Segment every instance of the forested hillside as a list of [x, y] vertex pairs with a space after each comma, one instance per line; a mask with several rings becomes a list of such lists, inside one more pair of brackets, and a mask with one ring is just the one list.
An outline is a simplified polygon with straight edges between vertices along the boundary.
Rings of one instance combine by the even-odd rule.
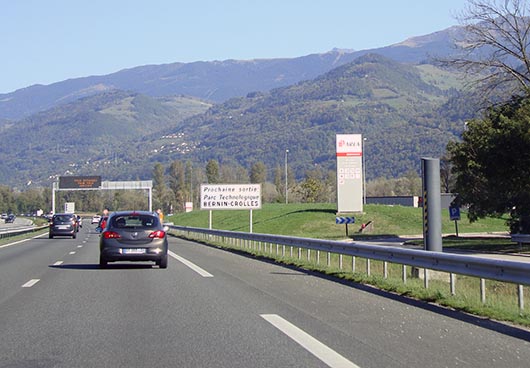
[[185, 118], [204, 111], [212, 105], [193, 98], [185, 97], [169, 97], [153, 98], [135, 93], [119, 91], [112, 91], [107, 93], [95, 95], [34, 115], [29, 118], [19, 121], [0, 135], [0, 153], [2, 160], [0, 167], [0, 182], [18, 184], [32, 181], [36, 183], [48, 183], [57, 176], [77, 173], [105, 175], [111, 177], [128, 177], [126, 163], [140, 159], [139, 152], [131, 149], [130, 142], [141, 141], [165, 128], [172, 127]]
[[335, 170], [335, 134], [362, 133], [365, 139], [366, 178], [397, 177], [412, 171], [419, 172], [420, 158], [424, 156], [441, 157], [449, 139], [458, 139], [463, 127], [463, 121], [471, 116], [473, 106], [461, 92], [461, 84], [458, 75], [441, 70], [429, 64], [415, 65], [403, 64], [375, 54], [367, 54], [314, 79], [266, 92], [253, 92], [244, 97], [213, 105], [194, 98], [178, 97], [150, 97], [136, 93], [115, 90], [69, 103], [16, 122], [0, 136], [0, 153], [4, 160], [0, 168], [0, 182], [18, 184], [31, 181], [46, 185], [58, 175], [101, 175], [107, 180], [128, 180], [151, 177], [154, 164], [158, 162], [166, 165], [175, 160], [190, 161], [201, 168], [210, 158], [226, 165], [242, 166], [247, 169], [258, 160], [264, 162], [271, 178], [274, 170], [283, 164], [285, 150], [289, 149], [289, 165], [298, 178], [304, 177], [307, 169]]
[[410, 170], [419, 171], [420, 157], [425, 156], [442, 156], [448, 140], [457, 138], [463, 127], [463, 120], [469, 117], [470, 112], [465, 110], [466, 105], [460, 103], [464, 97], [458, 91], [458, 77], [428, 65], [416, 66], [402, 64], [373, 54], [364, 56], [349, 64], [340, 67], [314, 80], [299, 83], [293, 86], [274, 90], [269, 93], [251, 93], [246, 98], [233, 99], [223, 104], [212, 107], [207, 113], [185, 120], [181, 126], [172, 133], [184, 133], [184, 140], [199, 142], [195, 157], [203, 162], [212, 158], [226, 163], [236, 162], [248, 167], [257, 160], [263, 160], [270, 169], [282, 164], [285, 150], [289, 149], [289, 159], [298, 176], [304, 176], [304, 171], [319, 165], [327, 169], [334, 169], [335, 159], [335, 133], [362, 133], [366, 139], [367, 178], [400, 176]]

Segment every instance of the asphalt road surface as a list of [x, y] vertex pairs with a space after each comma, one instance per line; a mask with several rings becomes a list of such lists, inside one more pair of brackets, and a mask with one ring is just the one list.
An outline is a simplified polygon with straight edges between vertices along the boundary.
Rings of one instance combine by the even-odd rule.
[[146, 263], [112, 263], [105, 271], [98, 268], [98, 235], [93, 226], [85, 225], [76, 239], [64, 238], [49, 239], [45, 236], [0, 248], [0, 368], [39, 367], [328, 367], [530, 367], [530, 331], [472, 317], [420, 302], [413, 301], [366, 287], [340, 283], [302, 271], [170, 237], [171, 256], [166, 271]]

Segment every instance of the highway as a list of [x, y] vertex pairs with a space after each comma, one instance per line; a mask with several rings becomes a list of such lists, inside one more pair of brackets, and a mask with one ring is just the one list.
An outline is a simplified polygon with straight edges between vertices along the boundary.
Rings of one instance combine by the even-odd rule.
[[149, 264], [111, 263], [108, 269], [100, 270], [97, 265], [99, 234], [86, 222], [76, 239], [39, 237], [17, 244], [0, 246], [0, 367], [205, 367], [528, 367], [530, 363], [530, 331], [484, 320], [362, 286], [341, 283], [302, 271], [171, 237], [169, 269], [163, 270]]

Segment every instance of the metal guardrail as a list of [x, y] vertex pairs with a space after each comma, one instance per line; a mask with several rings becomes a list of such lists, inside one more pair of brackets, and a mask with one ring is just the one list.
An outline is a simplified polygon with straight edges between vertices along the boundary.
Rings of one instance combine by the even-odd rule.
[[0, 231], [0, 239], [2, 239], [11, 237], [30, 233], [38, 231], [49, 227], [49, 225], [43, 225], [41, 226], [27, 227], [20, 229], [12, 230]]
[[530, 263], [484, 258], [455, 254], [392, 247], [380, 245], [369, 245], [326, 240], [275, 235], [237, 232], [170, 225], [169, 229], [190, 233], [198, 233], [217, 237], [238, 239], [249, 241], [275, 244], [315, 250], [376, 260], [451, 273], [507, 282], [522, 285], [530, 285]]
[[520, 245], [530, 243], [530, 234], [512, 234], [511, 237], [511, 241], [519, 243]]

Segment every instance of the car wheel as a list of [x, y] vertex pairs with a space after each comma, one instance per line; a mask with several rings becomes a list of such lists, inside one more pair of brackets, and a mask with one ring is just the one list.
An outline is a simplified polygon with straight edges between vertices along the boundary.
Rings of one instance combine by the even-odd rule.
[[168, 264], [168, 258], [167, 254], [161, 258], [157, 263], [161, 269], [166, 269]]
[[53, 239], [53, 235], [51, 234], [49, 234], [49, 239]]
[[72, 236], [73, 239], [76, 239], [76, 234], [74, 231], [74, 234]]
[[100, 255], [99, 263], [99, 267], [102, 268], [107, 268], [108, 264], [107, 260], [103, 257]]

